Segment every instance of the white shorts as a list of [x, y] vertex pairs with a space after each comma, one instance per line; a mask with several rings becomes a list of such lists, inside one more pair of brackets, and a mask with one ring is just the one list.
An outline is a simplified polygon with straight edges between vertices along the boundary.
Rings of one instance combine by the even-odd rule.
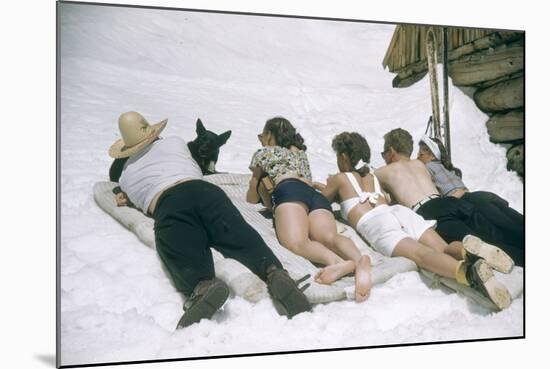
[[402, 239], [408, 237], [418, 241], [419, 239], [426, 230], [435, 226], [436, 220], [426, 220], [408, 208], [401, 205], [381, 205], [376, 207], [361, 217], [358, 222], [356, 229], [369, 243], [375, 250], [389, 257], [391, 257], [396, 246]]

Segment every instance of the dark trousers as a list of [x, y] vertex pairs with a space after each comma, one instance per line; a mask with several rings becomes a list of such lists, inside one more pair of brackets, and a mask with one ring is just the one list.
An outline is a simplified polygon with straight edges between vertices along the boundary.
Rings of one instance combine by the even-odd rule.
[[[506, 200], [491, 192], [479, 191], [465, 193], [461, 199], [473, 205], [475, 209], [475, 213], [471, 220], [472, 226], [479, 234], [481, 238], [490, 243], [497, 245], [510, 255], [517, 265], [523, 266], [525, 257], [524, 249], [525, 239], [525, 228], [523, 215], [511, 208]], [[491, 226], [486, 226], [488, 222]]]
[[417, 213], [427, 220], [437, 220], [436, 232], [448, 243], [456, 241], [462, 241], [466, 235], [475, 233], [469, 222], [474, 210], [474, 206], [462, 200], [452, 197], [434, 198], [417, 209]]
[[432, 199], [420, 207], [416, 212], [426, 220], [437, 220], [436, 232], [448, 243], [456, 241], [462, 241], [465, 236], [469, 234], [477, 236], [487, 242], [495, 245], [501, 248], [512, 257], [516, 265], [524, 266], [524, 257], [523, 236], [519, 237], [518, 233], [505, 228], [498, 225], [497, 221], [493, 221], [490, 213], [481, 211], [481, 205], [475, 205], [471, 202], [464, 199], [465, 194], [462, 198], [447, 197]]
[[248, 268], [261, 279], [267, 281], [266, 270], [270, 265], [283, 266], [256, 231], [247, 223], [228, 197], [219, 187], [201, 180], [193, 180], [175, 186], [166, 191], [159, 199], [154, 215], [155, 223], [154, 227], [157, 251], [172, 278], [177, 289], [187, 295], [191, 294], [198, 281], [215, 278], [214, 265], [210, 248], [216, 249], [225, 257], [235, 259]]

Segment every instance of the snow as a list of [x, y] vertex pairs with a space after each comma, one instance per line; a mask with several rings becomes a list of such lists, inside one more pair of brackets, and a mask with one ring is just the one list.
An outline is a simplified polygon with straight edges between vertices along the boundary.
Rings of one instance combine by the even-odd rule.
[[[60, 10], [61, 169], [61, 361], [62, 365], [270, 352], [520, 336], [524, 333], [522, 296], [505, 311], [492, 314], [461, 296], [434, 288], [416, 272], [403, 273], [373, 289], [370, 299], [361, 305], [348, 301], [315, 306], [314, 311], [288, 320], [277, 315], [269, 299], [252, 304], [240, 298], [232, 298], [213, 319], [175, 332], [183, 300], [163, 270], [156, 253], [102, 211], [92, 199], [92, 184], [106, 179], [111, 161], [106, 151], [118, 137], [116, 118], [126, 110], [139, 110], [152, 124], [169, 117], [164, 135], [178, 135], [188, 140], [195, 138], [195, 120], [200, 117], [208, 129], [219, 133], [231, 129], [233, 135], [221, 150], [217, 170], [246, 173], [251, 155], [258, 146], [257, 137], [267, 119], [280, 114], [293, 122], [306, 141], [314, 179], [323, 180], [337, 169], [330, 143], [333, 136], [344, 130], [361, 132], [370, 143], [374, 167], [382, 165], [383, 134], [396, 127], [406, 128], [417, 141], [424, 132], [431, 111], [428, 78], [406, 89], [391, 88], [392, 74], [382, 69], [382, 60], [394, 30], [392, 25], [170, 11], [63, 4]], [[486, 115], [480, 112], [466, 93], [450, 85], [450, 108], [454, 164], [463, 170], [465, 182], [473, 189], [485, 189], [499, 194], [523, 213], [523, 183], [515, 173], [506, 171], [505, 146], [490, 144], [485, 127]]]

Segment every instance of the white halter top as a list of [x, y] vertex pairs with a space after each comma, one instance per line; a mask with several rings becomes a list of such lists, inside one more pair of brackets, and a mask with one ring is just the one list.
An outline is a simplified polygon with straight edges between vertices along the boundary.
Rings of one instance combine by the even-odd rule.
[[346, 175], [353, 187], [358, 196], [350, 198], [341, 202], [340, 205], [342, 218], [343, 217], [347, 222], [349, 213], [354, 207], [360, 203], [364, 203], [367, 201], [373, 205], [376, 205], [379, 196], [383, 196], [378, 179], [374, 174], [372, 174], [374, 178], [374, 192], [366, 192], [362, 190], [353, 173], [349, 172], [345, 172]]

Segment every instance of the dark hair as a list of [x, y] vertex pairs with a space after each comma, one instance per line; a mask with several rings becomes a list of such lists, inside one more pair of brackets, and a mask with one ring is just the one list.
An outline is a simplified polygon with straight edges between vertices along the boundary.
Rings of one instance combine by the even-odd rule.
[[[363, 136], [356, 132], [342, 132], [334, 137], [332, 141], [332, 149], [339, 154], [345, 153], [349, 156], [352, 166], [355, 167], [361, 158], [366, 164], [370, 163], [371, 152], [367, 141]], [[369, 169], [368, 165], [364, 165], [362, 168], [354, 169], [356, 171], [363, 177], [369, 173]]]
[[264, 130], [270, 132], [274, 137], [277, 143], [277, 145], [289, 149], [294, 146], [301, 150], [306, 151], [307, 147], [304, 143], [303, 137], [298, 133], [293, 125], [286, 119], [282, 117], [275, 117], [268, 120], [265, 125]]
[[405, 155], [410, 158], [413, 150], [413, 141], [412, 137], [409, 132], [403, 129], [398, 128], [390, 131], [384, 135], [384, 151], [390, 150], [388, 148], [393, 148], [397, 153]]
[[[447, 151], [444, 145], [441, 140], [435, 137], [430, 138], [436, 143], [439, 149], [441, 156], [440, 160], [442, 164], [447, 170], [452, 171], [458, 176], [462, 179], [462, 171], [458, 168], [454, 167], [452, 163], [449, 158]], [[424, 146], [427, 150], [431, 151], [428, 146], [423, 143], [423, 141], [420, 141], [420, 144]]]

